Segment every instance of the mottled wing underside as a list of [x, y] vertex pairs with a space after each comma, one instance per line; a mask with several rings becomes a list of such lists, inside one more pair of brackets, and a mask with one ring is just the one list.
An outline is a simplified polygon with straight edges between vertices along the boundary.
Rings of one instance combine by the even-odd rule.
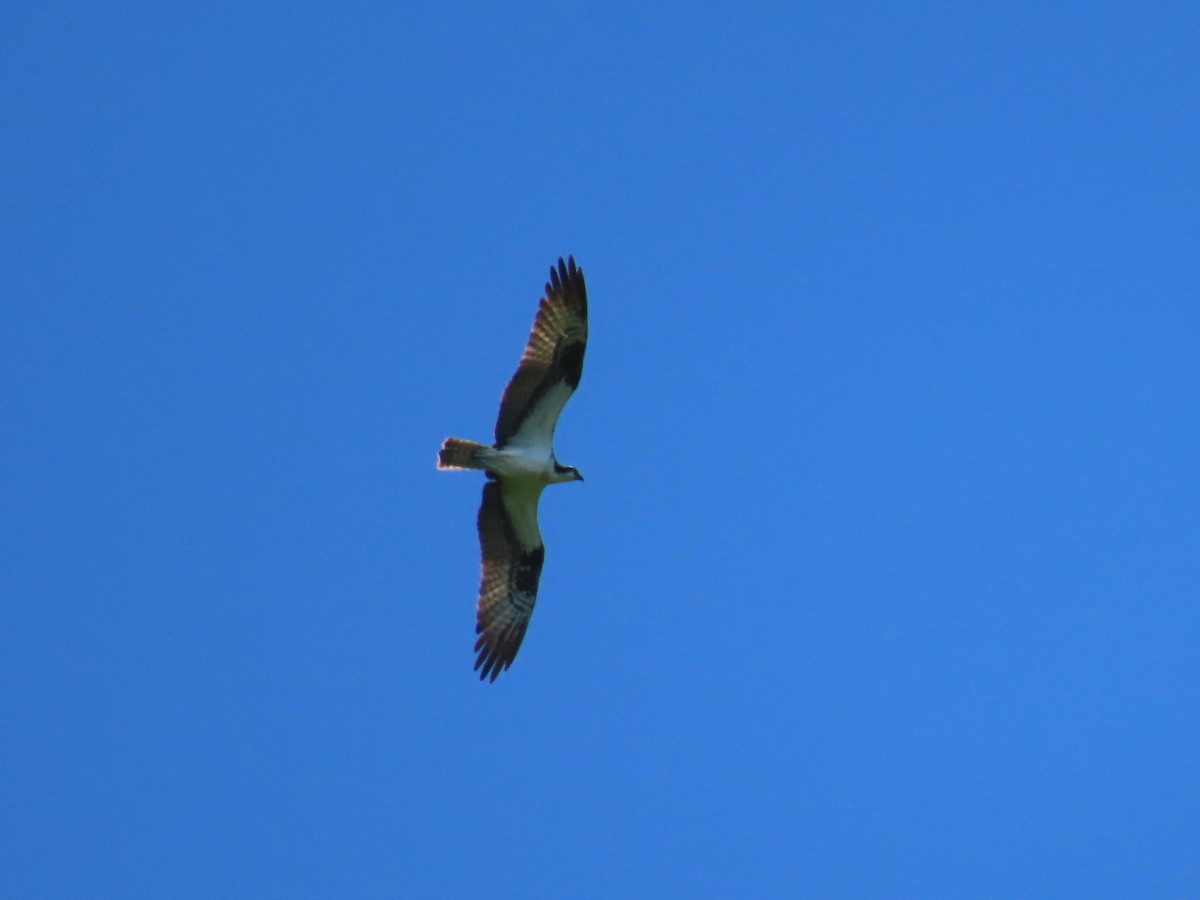
[[560, 258], [556, 267], [552, 267], [532, 330], [519, 366], [503, 395], [495, 432], [497, 447], [516, 441], [549, 446], [560, 412], [580, 381], [587, 338], [587, 297], [583, 272], [571, 256], [566, 263]]
[[[500, 673], [511, 665], [520, 647], [534, 607], [544, 556], [544, 548], [537, 533], [536, 514], [537, 496], [512, 498], [516, 502], [505, 503], [505, 488], [498, 481], [485, 484], [478, 520], [478, 526], [482, 555], [482, 574], [477, 610], [476, 670], [480, 671], [481, 680], [489, 678], [493, 683]], [[513, 515], [533, 518], [532, 522], [513, 522]], [[528, 546], [518, 537], [518, 532], [526, 534]]]

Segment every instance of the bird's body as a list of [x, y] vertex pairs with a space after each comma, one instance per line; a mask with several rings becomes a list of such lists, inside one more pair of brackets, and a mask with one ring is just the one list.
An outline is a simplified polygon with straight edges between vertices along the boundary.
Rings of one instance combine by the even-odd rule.
[[558, 465], [553, 453], [549, 448], [508, 444], [501, 448], [490, 448], [479, 453], [478, 457], [488, 471], [507, 480], [526, 480], [539, 483], [543, 486], [552, 483], [558, 483], [575, 480], [574, 471]]
[[483, 570], [477, 612], [476, 668], [492, 681], [511, 664], [521, 644], [534, 606], [545, 553], [537, 520], [538, 501], [546, 485], [583, 479], [577, 469], [559, 464], [552, 447], [558, 417], [580, 380], [587, 335], [587, 299], [583, 273], [571, 258], [566, 264], [560, 257], [545, 291], [524, 355], [502, 398], [494, 446], [448, 437], [439, 452], [439, 469], [484, 469], [488, 474], [478, 518]]

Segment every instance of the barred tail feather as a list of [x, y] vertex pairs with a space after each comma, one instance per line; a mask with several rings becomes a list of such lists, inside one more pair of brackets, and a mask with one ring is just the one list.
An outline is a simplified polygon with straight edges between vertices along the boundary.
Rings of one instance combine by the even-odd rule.
[[451, 437], [446, 439], [439, 452], [438, 469], [481, 469], [485, 467], [478, 460], [477, 455], [479, 451], [490, 449], [485, 445], [475, 442]]

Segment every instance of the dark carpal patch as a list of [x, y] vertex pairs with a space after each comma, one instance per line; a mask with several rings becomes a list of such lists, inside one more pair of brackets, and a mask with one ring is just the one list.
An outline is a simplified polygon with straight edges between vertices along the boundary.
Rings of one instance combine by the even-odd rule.
[[577, 342], [563, 348], [560, 364], [566, 383], [573, 389], [577, 388], [581, 378], [585, 346], [582, 342]]
[[545, 554], [545, 546], [540, 546], [532, 550], [522, 553], [520, 557], [513, 562], [511, 578], [513, 589], [518, 592], [531, 596], [536, 595]]

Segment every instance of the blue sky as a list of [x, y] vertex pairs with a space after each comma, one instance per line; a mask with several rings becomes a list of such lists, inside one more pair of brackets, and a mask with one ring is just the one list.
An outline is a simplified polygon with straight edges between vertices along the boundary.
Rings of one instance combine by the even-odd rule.
[[[1197, 168], [1200, 17], [1192, 4], [243, 4], [130, 4], [14, 5], [0, 22], [0, 296], [0, 714], [0, 887], [22, 897], [1172, 896], [1200, 892], [1200, 477], [1200, 283]], [[560, 423], [557, 454], [588, 480], [548, 490], [540, 514], [548, 549], [538, 608], [516, 664], [492, 686], [472, 674], [479, 475], [435, 472], [435, 452], [446, 434], [487, 440], [552, 260], [571, 252], [588, 273], [592, 334], [581, 388]]]

